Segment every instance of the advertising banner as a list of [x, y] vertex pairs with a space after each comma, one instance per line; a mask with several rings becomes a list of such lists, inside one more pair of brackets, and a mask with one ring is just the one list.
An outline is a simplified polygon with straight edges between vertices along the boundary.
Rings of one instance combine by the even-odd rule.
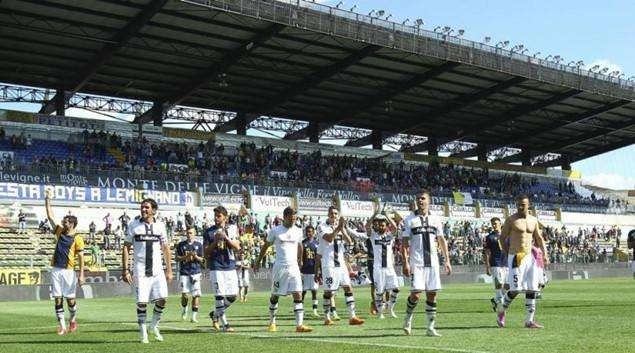
[[504, 212], [502, 208], [482, 207], [481, 208], [481, 218], [488, 219], [488, 220], [494, 217], [498, 217], [503, 223], [505, 218], [504, 216]]
[[251, 210], [255, 212], [265, 212], [271, 214], [275, 214], [282, 215], [283, 211], [287, 207], [293, 206], [292, 198], [288, 197], [272, 196], [267, 196], [251, 195]]
[[21, 285], [36, 285], [41, 284], [41, 279], [40, 270], [31, 268], [21, 269], [8, 269], [0, 268], [0, 286]]
[[452, 205], [454, 206], [450, 206], [450, 217], [453, 218], [475, 218], [476, 216], [476, 211], [475, 207], [468, 206], [464, 206]]
[[307, 198], [302, 197], [298, 197], [298, 210], [300, 214], [313, 214], [326, 215], [329, 207], [333, 205], [332, 199]]
[[53, 199], [60, 201], [99, 203], [130, 204], [136, 204], [146, 198], [152, 198], [160, 205], [187, 206], [193, 206], [197, 205], [195, 194], [186, 192], [174, 192], [147, 190], [89, 187], [34, 184], [24, 184], [0, 182], [0, 198], [12, 200], [39, 200], [43, 201], [47, 190], [50, 190]]
[[340, 211], [342, 216], [351, 217], [370, 217], [373, 215], [375, 208], [373, 202], [369, 201], [347, 200], [340, 200]]

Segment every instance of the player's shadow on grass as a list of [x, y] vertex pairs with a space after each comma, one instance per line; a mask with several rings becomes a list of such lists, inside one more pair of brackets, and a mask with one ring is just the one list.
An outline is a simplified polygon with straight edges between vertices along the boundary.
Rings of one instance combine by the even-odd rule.
[[[456, 326], [449, 327], [439, 326], [436, 328], [439, 330], [459, 330], [480, 329], [492, 329], [494, 328], [499, 329], [497, 325], [490, 325], [488, 326], [483, 325], [479, 326], [464, 326], [466, 327]], [[370, 331], [386, 331], [386, 328], [365, 328], [365, 330]], [[414, 330], [425, 330], [424, 326], [420, 329], [415, 327]], [[398, 335], [400, 336], [404, 336], [403, 333], [402, 333]], [[403, 331], [401, 329], [398, 331], [402, 332]]]
[[25, 335], [30, 335], [28, 336], [35, 335], [49, 335], [54, 333], [54, 331], [45, 331], [41, 332], [25, 331], [21, 332], [17, 331], [14, 331], [10, 332], [0, 332], [0, 336], [6, 336]]
[[559, 305], [546, 305], [545, 304], [544, 309], [558, 308], [562, 309], [567, 308], [584, 308], [588, 309], [600, 307], [624, 307], [624, 303], [611, 304], [595, 303], [588, 303], [590, 304], [574, 305], [565, 305], [567, 304]]
[[97, 333], [105, 332], [112, 333], [122, 333], [133, 332], [138, 332], [138, 329], [130, 328], [121, 328], [119, 329], [112, 329], [88, 330], [82, 330], [82, 332], [86, 333], [90, 332]]

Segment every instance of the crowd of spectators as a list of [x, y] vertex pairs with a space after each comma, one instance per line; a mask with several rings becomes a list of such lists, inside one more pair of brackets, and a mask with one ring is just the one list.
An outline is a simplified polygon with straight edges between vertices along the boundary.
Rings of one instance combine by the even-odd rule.
[[576, 230], [570, 230], [564, 226], [560, 228], [547, 227], [543, 232], [544, 237], [548, 243], [547, 249], [552, 263], [594, 263], [598, 262], [602, 263], [615, 262], [616, 253], [614, 250], [620, 246], [621, 229], [613, 227], [609, 228], [603, 227], [579, 228]]
[[[263, 185], [310, 187], [374, 192], [405, 192], [422, 187], [428, 188], [435, 195], [449, 196], [453, 191], [470, 192], [474, 198], [509, 200], [516, 194], [525, 193], [532, 195], [532, 202], [608, 207], [612, 201], [598, 198], [593, 194], [588, 197], [581, 197], [570, 182], [553, 183], [514, 173], [492, 173], [487, 169], [477, 169], [452, 165], [442, 165], [435, 161], [425, 165], [419, 164], [387, 162], [383, 159], [324, 155], [318, 150], [311, 153], [302, 154], [295, 151], [274, 149], [271, 145], [258, 147], [252, 143], [243, 143], [236, 148], [227, 147], [212, 140], [195, 144], [161, 142], [152, 144], [147, 138], [124, 140], [118, 134], [85, 130], [81, 137], [83, 143], [67, 145], [71, 152], [69, 158], [57, 158], [53, 156], [36, 156], [34, 160], [23, 163], [45, 170], [52, 168], [64, 172], [86, 173], [92, 170], [129, 173], [131, 177], [146, 178], [153, 173], [158, 177], [177, 181], [192, 180], [253, 182]], [[109, 150], [120, 151], [120, 158], [106, 158]], [[22, 136], [11, 138], [27, 143], [31, 138]]]

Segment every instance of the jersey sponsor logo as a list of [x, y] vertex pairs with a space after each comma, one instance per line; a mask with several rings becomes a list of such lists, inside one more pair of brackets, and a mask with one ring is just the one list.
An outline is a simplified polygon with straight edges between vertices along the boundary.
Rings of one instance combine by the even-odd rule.
[[378, 238], [374, 240], [374, 244], [377, 245], [391, 245], [393, 239], [391, 238], [393, 237], [386, 237], [384, 238]]
[[134, 238], [136, 242], [137, 241], [143, 241], [141, 242], [152, 241], [150, 242], [160, 241], [160, 237], [159, 235], [149, 234], [135, 234]]
[[418, 226], [420, 227], [415, 227], [411, 228], [411, 233], [414, 234], [424, 234], [424, 233], [436, 235], [437, 234], [437, 230], [436, 227], [430, 226]]

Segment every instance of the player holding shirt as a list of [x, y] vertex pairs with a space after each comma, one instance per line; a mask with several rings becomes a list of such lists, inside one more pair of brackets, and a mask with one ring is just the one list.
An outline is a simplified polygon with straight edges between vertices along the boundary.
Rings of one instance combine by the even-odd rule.
[[[47, 216], [55, 235], [56, 239], [55, 249], [51, 263], [52, 269], [51, 273], [52, 291], [52, 295], [55, 301], [55, 311], [58, 322], [57, 335], [63, 335], [69, 332], [74, 332], [78, 329], [77, 318], [76, 287], [84, 283], [84, 259], [83, 255], [84, 243], [82, 237], [76, 234], [77, 218], [69, 215], [63, 218], [61, 226], [56, 225], [51, 206], [49, 193], [47, 192], [45, 196], [45, 205]], [[67, 332], [64, 315], [63, 299], [66, 298], [70, 314], [69, 328]], [[79, 276], [77, 276], [74, 269], [76, 256], [78, 258], [79, 270]]]
[[541, 235], [537, 218], [529, 214], [530, 202], [528, 196], [522, 195], [516, 198], [517, 212], [505, 220], [502, 230], [501, 241], [508, 256], [508, 266], [509, 270], [508, 281], [510, 288], [503, 299], [503, 303], [498, 305], [498, 327], [505, 327], [505, 311], [511, 304], [514, 298], [521, 292], [525, 292], [526, 302], [526, 314], [525, 327], [533, 329], [544, 327], [534, 320], [537, 294], [540, 290], [540, 284], [543, 272], [532, 253], [532, 242], [542, 251], [543, 265], [549, 265], [549, 260], [544, 241]]
[[[141, 217], [130, 222], [122, 251], [122, 266], [123, 270], [122, 279], [127, 283], [133, 284], [133, 280], [128, 265], [129, 251], [133, 249], [133, 263], [134, 283], [136, 287], [137, 311], [140, 339], [142, 343], [148, 343], [148, 338], [146, 326], [146, 313], [148, 301], [154, 303], [153, 315], [151, 329], [156, 340], [164, 341], [158, 327], [165, 306], [168, 293], [167, 282], [172, 281], [173, 275], [171, 265], [171, 252], [167, 239], [165, 227], [163, 223], [156, 222], [155, 216], [158, 209], [158, 205], [155, 200], [149, 198], [142, 200], [140, 208]], [[163, 269], [162, 256], [166, 267], [165, 273]]]
[[301, 270], [303, 287], [302, 298], [303, 302], [307, 291], [311, 290], [312, 300], [312, 307], [314, 317], [319, 317], [318, 311], [318, 305], [319, 303], [317, 297], [318, 282], [315, 276], [315, 267], [317, 254], [318, 242], [315, 238], [315, 228], [309, 224], [305, 229], [306, 234], [306, 238], [302, 243], [303, 248], [302, 257], [302, 265]]
[[506, 284], [508, 275], [507, 262], [507, 256], [503, 251], [500, 240], [501, 234], [501, 220], [495, 216], [491, 221], [492, 230], [485, 238], [483, 250], [484, 256], [484, 262], [487, 274], [493, 276], [495, 291], [495, 297], [491, 299], [492, 307], [495, 312], [499, 303], [501, 303], [505, 294], [505, 290], [509, 288]]
[[234, 330], [229, 324], [226, 317], [226, 311], [235, 300], [238, 293], [238, 277], [236, 271], [236, 259], [235, 252], [241, 250], [237, 226], [228, 224], [228, 213], [225, 207], [219, 206], [214, 209], [214, 220], [215, 224], [208, 229], [204, 234], [204, 243], [206, 259], [210, 273], [210, 279], [215, 295], [215, 310], [210, 313], [213, 325], [213, 329], [220, 330], [219, 320], [222, 325], [222, 332], [234, 332]]
[[440, 248], [444, 257], [446, 274], [450, 275], [452, 270], [449, 260], [448, 248], [443, 233], [443, 226], [440, 218], [430, 214], [429, 209], [431, 198], [430, 192], [424, 189], [419, 192], [416, 197], [417, 211], [405, 218], [402, 236], [404, 243], [402, 248], [403, 260], [403, 274], [411, 277], [411, 292], [407, 302], [406, 315], [403, 330], [407, 335], [411, 335], [413, 314], [422, 292], [426, 291], [426, 298], [427, 336], [442, 336], [435, 330], [435, 325], [437, 310], [437, 305], [436, 301], [437, 293], [441, 288], [438, 252], [437, 248]]
[[190, 225], [186, 229], [187, 239], [178, 244], [176, 250], [176, 261], [180, 263], [179, 274], [180, 272], [180, 282], [182, 294], [181, 298], [182, 312], [182, 320], [185, 321], [187, 317], [188, 295], [192, 295], [192, 308], [191, 323], [198, 323], [198, 315], [201, 292], [201, 265], [204, 261], [203, 254], [203, 246], [200, 242], [195, 240], [196, 232], [196, 228]]
[[272, 271], [272, 290], [269, 309], [270, 317], [270, 321], [268, 327], [269, 332], [277, 332], [276, 319], [279, 297], [290, 294], [293, 296], [296, 327], [296, 332], [301, 333], [312, 332], [311, 328], [303, 324], [304, 315], [304, 311], [301, 293], [302, 287], [302, 278], [300, 270], [302, 258], [302, 230], [295, 226], [297, 218], [296, 210], [291, 207], [286, 207], [283, 212], [283, 220], [282, 224], [275, 227], [268, 233], [266, 242], [254, 266], [254, 270], [257, 271], [267, 249], [273, 244], [275, 247], [276, 256]]

